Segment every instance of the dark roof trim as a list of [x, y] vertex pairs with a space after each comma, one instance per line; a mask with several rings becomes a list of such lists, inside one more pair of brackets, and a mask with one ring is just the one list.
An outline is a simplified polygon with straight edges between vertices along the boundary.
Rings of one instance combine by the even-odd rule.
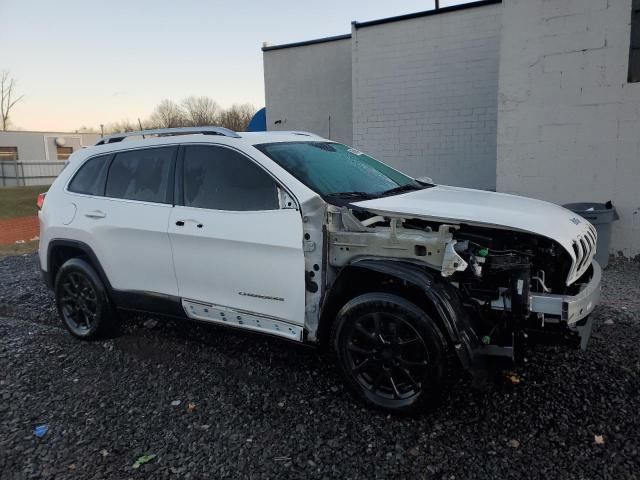
[[353, 21], [352, 24], [356, 29], [361, 28], [378, 25], [399, 21], [435, 15], [484, 6], [502, 3], [502, 0], [482, 0], [479, 1], [449, 6], [415, 13], [375, 20], [362, 22]]
[[262, 47], [262, 52], [296, 47], [297, 47], [323, 43], [347, 39], [351, 39], [351, 34], [345, 34], [343, 35], [333, 36], [310, 40], [292, 43]]

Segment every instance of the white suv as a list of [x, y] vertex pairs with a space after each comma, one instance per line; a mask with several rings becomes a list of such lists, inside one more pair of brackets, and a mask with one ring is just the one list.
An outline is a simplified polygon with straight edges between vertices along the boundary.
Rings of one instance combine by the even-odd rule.
[[117, 324], [117, 309], [143, 311], [223, 325], [326, 346], [334, 352], [348, 388], [365, 403], [393, 411], [410, 412], [438, 398], [455, 372], [466, 371], [481, 380], [491, 366], [519, 358], [527, 333], [552, 330], [585, 346], [591, 330], [590, 315], [599, 298], [601, 271], [594, 259], [596, 232], [586, 220], [554, 204], [511, 195], [435, 185], [428, 179], [414, 179], [352, 148], [305, 132], [238, 133], [222, 128], [204, 127], [135, 132], [107, 137], [94, 146], [75, 153], [48, 192], [39, 215], [41, 224], [40, 261], [46, 282], [54, 292], [58, 311], [71, 334], [89, 340], [105, 334]]

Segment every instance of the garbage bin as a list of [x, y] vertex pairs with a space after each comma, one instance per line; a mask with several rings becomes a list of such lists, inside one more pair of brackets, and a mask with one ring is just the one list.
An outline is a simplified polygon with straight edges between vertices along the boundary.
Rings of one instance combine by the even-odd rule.
[[595, 259], [603, 269], [608, 265], [610, 240], [611, 236], [611, 223], [619, 218], [615, 208], [610, 201], [604, 204], [600, 203], [574, 203], [562, 205], [566, 208], [578, 214], [593, 224], [597, 231], [598, 236], [597, 243], [597, 249]]

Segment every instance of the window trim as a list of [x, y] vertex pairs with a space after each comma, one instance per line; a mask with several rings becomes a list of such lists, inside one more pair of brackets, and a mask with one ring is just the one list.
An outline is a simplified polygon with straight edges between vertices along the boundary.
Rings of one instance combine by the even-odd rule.
[[[203, 142], [192, 142], [180, 144], [180, 151], [178, 155], [178, 160], [180, 171], [176, 170], [175, 180], [181, 184], [176, 183], [175, 189], [176, 193], [175, 201], [174, 205], [189, 208], [208, 211], [234, 213], [240, 214], [245, 213], [268, 212], [283, 210], [290, 210], [294, 208], [299, 212], [301, 211], [300, 202], [290, 189], [268, 169], [242, 150], [226, 144]], [[225, 210], [191, 206], [185, 205], [184, 198], [184, 157], [186, 147], [191, 146], [204, 146], [222, 147], [235, 152], [243, 156], [250, 162], [266, 173], [274, 182], [277, 188], [284, 190], [293, 200], [295, 204], [294, 207], [285, 207], [280, 204], [280, 196], [276, 190], [277, 201], [279, 205], [277, 209], [263, 210]]]

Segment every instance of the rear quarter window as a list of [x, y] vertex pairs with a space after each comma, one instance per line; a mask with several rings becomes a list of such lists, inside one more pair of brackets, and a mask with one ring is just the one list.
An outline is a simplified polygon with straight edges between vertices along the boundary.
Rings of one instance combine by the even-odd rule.
[[91, 195], [101, 196], [104, 194], [106, 170], [108, 166], [110, 155], [101, 155], [103, 156], [94, 157], [86, 161], [79, 169], [69, 184], [68, 190], [72, 192]]

